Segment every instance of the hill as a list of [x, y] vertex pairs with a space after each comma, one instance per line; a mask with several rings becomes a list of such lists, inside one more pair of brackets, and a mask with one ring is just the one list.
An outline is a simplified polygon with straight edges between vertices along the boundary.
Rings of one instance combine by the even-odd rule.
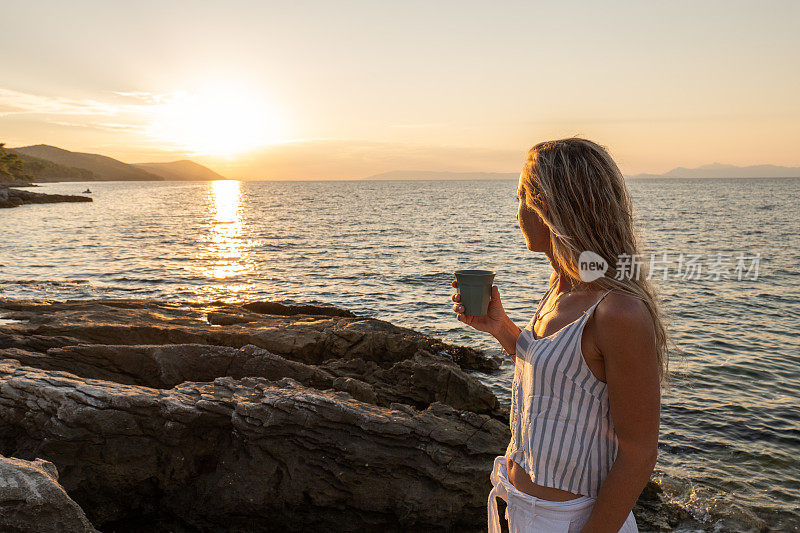
[[179, 180], [196, 181], [221, 180], [226, 178], [204, 166], [189, 160], [182, 160], [178, 161], [161, 163], [141, 163], [132, 165], [143, 170], [159, 176], [166, 180]]
[[713, 163], [694, 168], [678, 167], [663, 174], [638, 174], [625, 177], [634, 178], [759, 178], [782, 177], [800, 177], [800, 167], [792, 167], [769, 165], [737, 166], [717, 163]]
[[18, 158], [23, 162], [26, 173], [29, 174], [34, 181], [41, 182], [76, 181], [97, 181], [102, 179], [90, 170], [62, 165], [49, 161], [21, 153], [17, 153]]
[[451, 179], [456, 180], [501, 179], [515, 179], [519, 178], [519, 172], [513, 173], [472, 172], [422, 171], [393, 171], [377, 174], [363, 179], [370, 180], [412, 179], [425, 180], [444, 180]]
[[[96, 180], [106, 180], [110, 181], [123, 180], [143, 180], [162, 181], [162, 177], [109, 157], [97, 154], [74, 152], [47, 145], [36, 145], [10, 149], [8, 150], [14, 153], [49, 161], [64, 166], [87, 170], [96, 175]], [[75, 177], [62, 181], [76, 181]]]

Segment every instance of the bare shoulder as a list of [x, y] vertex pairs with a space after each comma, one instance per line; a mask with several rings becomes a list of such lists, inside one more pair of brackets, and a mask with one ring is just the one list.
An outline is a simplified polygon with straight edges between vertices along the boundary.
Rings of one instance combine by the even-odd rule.
[[598, 346], [602, 352], [603, 344], [617, 344], [623, 342], [634, 342], [638, 344], [644, 342], [655, 343], [655, 327], [649, 311], [644, 301], [631, 294], [619, 290], [615, 290], [608, 294], [594, 311], [598, 334]]
[[609, 403], [610, 414], [618, 440], [620, 453], [628, 454], [641, 464], [650, 468], [656, 463], [660, 415], [659, 361], [657, 355], [655, 340], [655, 326], [644, 301], [629, 293], [615, 289], [597, 307], [597, 345], [603, 356]]

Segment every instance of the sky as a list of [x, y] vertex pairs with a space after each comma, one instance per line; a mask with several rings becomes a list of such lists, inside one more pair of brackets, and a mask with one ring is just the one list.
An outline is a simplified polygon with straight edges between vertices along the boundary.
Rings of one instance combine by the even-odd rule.
[[439, 1], [160, 1], [118, 2], [5, 0], [0, 7], [0, 141], [10, 146], [49, 144], [75, 151], [102, 153], [130, 163], [191, 158], [227, 176], [248, 179], [291, 178], [358, 178], [394, 170], [519, 172], [529, 148], [539, 141], [577, 135], [605, 145], [625, 174], [654, 173], [712, 163], [800, 166], [800, 2], [794, 0], [505, 2]]

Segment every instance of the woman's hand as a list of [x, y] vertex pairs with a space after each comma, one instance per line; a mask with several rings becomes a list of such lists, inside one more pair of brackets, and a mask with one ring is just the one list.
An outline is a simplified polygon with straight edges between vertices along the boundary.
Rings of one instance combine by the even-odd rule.
[[[456, 302], [453, 306], [453, 311], [458, 313], [457, 319], [478, 330], [489, 333], [497, 337], [503, 326], [509, 319], [502, 305], [500, 298], [499, 290], [497, 286], [492, 286], [492, 291], [487, 313], [485, 316], [468, 316], [464, 315], [464, 306], [460, 304], [460, 295], [456, 293], [452, 295], [451, 299]], [[457, 280], [453, 280], [452, 286], [457, 289]]]

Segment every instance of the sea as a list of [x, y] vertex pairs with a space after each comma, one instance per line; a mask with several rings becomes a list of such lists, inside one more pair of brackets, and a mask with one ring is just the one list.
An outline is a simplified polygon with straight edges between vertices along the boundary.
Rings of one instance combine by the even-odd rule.
[[[43, 204], [0, 210], [0, 296], [15, 298], [84, 299], [95, 298], [153, 298], [186, 301], [273, 301], [334, 305], [429, 334], [447, 341], [501, 354], [496, 340], [457, 321], [451, 306], [453, 271], [464, 268], [493, 269], [505, 309], [520, 327], [525, 327], [547, 287], [551, 268], [544, 254], [527, 251], [516, 217], [516, 180], [434, 181], [225, 181], [207, 182], [108, 182], [43, 184], [36, 192], [78, 194], [90, 187], [93, 203]], [[642, 232], [642, 253], [656, 268], [647, 272], [661, 295], [675, 347], [670, 360], [670, 385], [663, 390], [659, 453], [654, 477], [669, 498], [689, 511], [693, 518], [678, 531], [800, 531], [800, 236], [800, 178], [756, 179], [628, 179], [638, 225]], [[507, 402], [513, 369], [508, 359], [496, 375], [475, 375]]]

